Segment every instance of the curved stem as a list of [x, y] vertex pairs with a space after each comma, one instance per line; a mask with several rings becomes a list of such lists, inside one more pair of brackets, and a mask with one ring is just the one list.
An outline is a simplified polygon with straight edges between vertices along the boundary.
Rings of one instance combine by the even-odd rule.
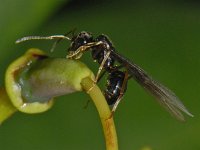
[[89, 94], [95, 105], [98, 111], [102, 124], [105, 138], [106, 142], [106, 149], [109, 150], [118, 150], [118, 147], [117, 136], [114, 123], [113, 118], [110, 118], [111, 113], [108, 105], [101, 91], [98, 87], [99, 86], [94, 85], [94, 83], [91, 78], [87, 77], [88, 78], [84, 78], [81, 82], [82, 88]]
[[[102, 124], [105, 138], [106, 142], [106, 150], [118, 150], [117, 136], [114, 123], [113, 118], [110, 118], [111, 114], [109, 107], [101, 91], [97, 86], [93, 84], [94, 76], [91, 70], [84, 64], [77, 60], [73, 60], [62, 58], [50, 58], [46, 56], [43, 52], [37, 49], [31, 49], [11, 64], [8, 68], [6, 72], [6, 91], [9, 95], [2, 98], [0, 94], [0, 100], [7, 99], [11, 101], [10, 106], [7, 104], [2, 106], [6, 108], [4, 112], [7, 112], [6, 117], [15, 112], [17, 108], [20, 112], [31, 113], [38, 113], [43, 112], [47, 110], [52, 106], [53, 98], [62, 95], [84, 90], [89, 94], [95, 105], [98, 111]], [[6, 118], [0, 118], [0, 123]], [[0, 105], [1, 107], [1, 100]]]

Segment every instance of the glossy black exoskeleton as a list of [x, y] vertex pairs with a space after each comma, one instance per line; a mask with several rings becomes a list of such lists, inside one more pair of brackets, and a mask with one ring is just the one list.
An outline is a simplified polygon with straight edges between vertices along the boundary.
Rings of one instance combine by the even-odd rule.
[[[91, 48], [91, 52], [93, 60], [97, 61], [102, 67], [104, 70], [108, 72], [108, 76], [107, 80], [106, 89], [104, 90], [104, 94], [108, 104], [111, 105], [113, 105], [122, 98], [126, 90], [127, 86], [127, 82], [125, 78], [125, 73], [124, 71], [120, 71], [118, 67], [115, 64], [115, 57], [114, 59], [113, 55], [109, 55], [106, 59], [106, 57], [108, 51], [106, 50], [113, 51], [114, 53], [115, 49], [114, 46], [106, 35], [99, 35], [95, 40], [95, 42], [102, 42], [102, 44], [95, 46]], [[105, 61], [106, 62], [102, 63], [104, 59]], [[98, 73], [97, 76], [98, 78]]]
[[[106, 88], [104, 91], [104, 94], [108, 104], [110, 105], [114, 105], [118, 99], [118, 102], [123, 96], [125, 91], [126, 90], [121, 88], [123, 88], [123, 85], [125, 89], [127, 87], [127, 83], [125, 80], [125, 73], [124, 71], [120, 71], [116, 65], [115, 67], [115, 59], [112, 54], [107, 56], [107, 50], [111, 51], [115, 51], [115, 49], [110, 41], [106, 35], [99, 35], [97, 38], [93, 39], [91, 35], [91, 34], [88, 33], [84, 31], [82, 32], [81, 32], [76, 36], [72, 38], [72, 42], [70, 47], [68, 50], [71, 55], [79, 48], [82, 46], [84, 50], [84, 46], [89, 43], [96, 43], [101, 42], [101, 44], [97, 45], [91, 46], [91, 53], [93, 60], [98, 62], [101, 66], [102, 67], [97, 74], [95, 83], [99, 80], [100, 73], [103, 68], [107, 73], [108, 71], [108, 76]], [[76, 54], [76, 58], [77, 56], [79, 54]], [[79, 55], [78, 58], [80, 57]]]
[[[57, 42], [64, 38], [72, 42], [68, 50], [69, 52], [67, 58], [75, 59], [79, 59], [85, 51], [91, 50], [92, 57], [94, 61], [97, 61], [100, 65], [98, 72], [96, 76], [95, 83], [99, 81], [106, 71], [108, 74], [106, 89], [104, 93], [107, 101], [109, 105], [114, 105], [112, 109], [113, 113], [115, 111], [121, 99], [125, 92], [127, 87], [127, 83], [128, 79], [133, 78], [148, 92], [153, 95], [160, 104], [174, 116], [179, 120], [183, 121], [184, 117], [181, 111], [185, 113], [190, 116], [193, 116], [187, 109], [175, 94], [170, 90], [158, 82], [154, 80], [142, 69], [134, 63], [123, 56], [121, 54], [117, 53], [110, 39], [105, 35], [100, 35], [94, 38], [92, 34], [88, 32], [83, 31], [76, 35], [72, 34], [72, 39], [66, 35], [55, 35], [46, 37], [36, 36], [32, 36], [21, 38], [15, 42], [18, 43], [29, 40], [38, 39], [58, 39]], [[115, 62], [119, 63], [119, 66], [115, 65]], [[104, 69], [103, 73], [100, 72]], [[124, 68], [126, 70], [120, 70]]]
[[125, 73], [121, 71], [117, 70], [116, 71], [110, 72], [109, 73], [109, 77], [108, 75], [107, 81], [106, 88], [104, 92], [105, 96], [106, 99], [108, 104], [110, 105], [114, 105], [117, 100], [120, 96], [121, 95], [122, 97], [125, 92], [127, 87], [127, 85], [126, 83], [123, 91], [123, 93], [120, 93], [122, 90], [123, 83], [125, 78]]
[[[102, 42], [102, 44], [92, 47], [91, 52], [92, 57], [94, 61], [97, 61], [100, 65], [106, 56], [107, 52], [106, 50], [109, 49], [111, 51], [115, 51], [115, 49], [110, 41], [107, 36], [103, 35], [99, 35], [95, 40], [95, 42]], [[115, 62], [115, 57], [114, 59], [113, 55], [109, 55], [105, 62], [104, 66], [103, 66], [105, 70], [109, 71], [112, 70]]]
[[[123, 56], [117, 53], [111, 41], [107, 36], [102, 34], [93, 39], [93, 42], [89, 42], [88, 45], [86, 43], [82, 48], [78, 48], [74, 52], [70, 51], [67, 58], [72, 58], [76, 59], [78, 54], [82, 54], [84, 51], [91, 50], [92, 58], [100, 64], [99, 70], [96, 77], [96, 83], [99, 79], [101, 70], [104, 69], [109, 74], [107, 81], [106, 89], [104, 93], [107, 101], [109, 105], [114, 105], [112, 110], [115, 111], [120, 101], [126, 90], [128, 78], [132, 77], [146, 90], [155, 97], [157, 101], [161, 104], [174, 116], [179, 120], [184, 120], [184, 116], [182, 115], [181, 111], [185, 113], [190, 116], [193, 116], [187, 109], [175, 94], [170, 90], [158, 82], [154, 80], [142, 69], [134, 63], [129, 60]], [[128, 71], [121, 71], [120, 68], [124, 67]], [[121, 65], [119, 66], [114, 65], [116, 61]]]

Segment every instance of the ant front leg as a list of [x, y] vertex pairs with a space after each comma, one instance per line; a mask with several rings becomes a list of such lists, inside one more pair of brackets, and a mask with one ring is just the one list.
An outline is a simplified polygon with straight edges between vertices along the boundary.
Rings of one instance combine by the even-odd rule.
[[65, 57], [71, 59], [73, 59], [71, 58], [78, 59], [82, 56], [82, 53], [90, 49], [91, 47], [100, 45], [101, 44], [103, 43], [100, 41], [98, 42], [94, 42], [88, 43], [79, 47], [77, 50], [73, 51], [69, 51], [69, 54]]

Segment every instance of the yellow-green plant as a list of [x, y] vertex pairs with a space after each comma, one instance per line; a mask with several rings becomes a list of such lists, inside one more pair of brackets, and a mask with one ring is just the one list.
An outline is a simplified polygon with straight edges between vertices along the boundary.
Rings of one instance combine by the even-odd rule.
[[15, 112], [18, 111], [25, 113], [40, 113], [45, 111], [52, 107], [55, 97], [79, 91], [84, 91], [89, 94], [95, 105], [98, 111], [101, 120], [106, 141], [106, 146], [107, 150], [118, 150], [117, 138], [113, 118], [110, 118], [111, 113], [106, 101], [101, 91], [96, 84], [95, 86], [93, 81], [94, 75], [90, 69], [86, 65], [81, 62], [77, 60], [71, 60], [64, 58], [51, 58], [47, 56], [44, 52], [38, 49], [30, 49], [22, 56], [10, 64], [6, 72], [5, 79], [5, 89], [3, 88], [0, 89], [0, 124]]

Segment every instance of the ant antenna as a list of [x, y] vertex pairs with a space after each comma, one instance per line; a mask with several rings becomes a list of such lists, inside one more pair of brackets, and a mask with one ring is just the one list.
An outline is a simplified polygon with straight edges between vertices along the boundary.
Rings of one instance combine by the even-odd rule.
[[17, 42], [15, 42], [16, 44], [31, 40], [48, 40], [61, 39], [65, 39], [70, 40], [72, 39], [64, 35], [54, 35], [52, 36], [45, 36], [47, 37], [39, 36], [29, 36], [21, 38], [15, 41]]

